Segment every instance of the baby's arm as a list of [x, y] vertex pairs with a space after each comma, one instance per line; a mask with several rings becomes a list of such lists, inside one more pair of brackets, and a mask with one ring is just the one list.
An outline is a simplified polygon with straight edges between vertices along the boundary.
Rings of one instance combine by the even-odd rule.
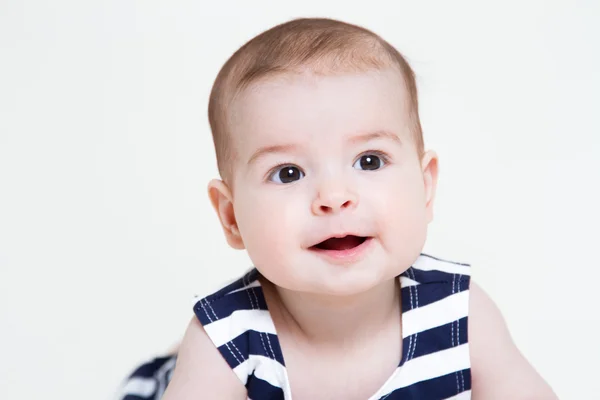
[[247, 399], [246, 390], [209, 338], [197, 318], [194, 317], [189, 324], [179, 349], [177, 361], [173, 375], [162, 400], [233, 399]]
[[551, 388], [526, 360], [514, 344], [499, 309], [480, 287], [471, 282], [470, 293], [469, 326], [468, 330], [471, 356], [472, 382], [472, 395], [474, 400], [482, 399], [486, 400], [503, 399], [519, 400], [548, 399], [557, 399]]

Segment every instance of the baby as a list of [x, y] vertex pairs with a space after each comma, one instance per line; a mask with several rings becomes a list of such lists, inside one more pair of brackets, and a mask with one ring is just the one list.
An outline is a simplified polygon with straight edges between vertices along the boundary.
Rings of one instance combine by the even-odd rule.
[[221, 290], [196, 302], [193, 316], [179, 350], [175, 371], [163, 398], [167, 400], [202, 399], [469, 399], [555, 399], [553, 392], [514, 346], [497, 306], [470, 279], [470, 266], [421, 254], [432, 217], [438, 174], [438, 155], [425, 150], [418, 112], [417, 91], [413, 72], [401, 54], [377, 35], [360, 27], [328, 19], [299, 19], [275, 27], [250, 40], [229, 59], [217, 77], [210, 97], [209, 114], [221, 178], [209, 183], [209, 195], [231, 248], [246, 249], [256, 268]]

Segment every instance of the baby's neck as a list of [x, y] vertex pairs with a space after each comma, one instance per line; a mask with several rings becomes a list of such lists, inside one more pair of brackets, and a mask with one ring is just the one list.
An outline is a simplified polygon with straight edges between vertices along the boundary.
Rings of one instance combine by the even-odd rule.
[[308, 343], [316, 347], [322, 345], [327, 347], [343, 345], [343, 347], [363, 343], [366, 339], [375, 337], [375, 333], [379, 332], [391, 324], [398, 324], [401, 312], [399, 283], [397, 279], [391, 279], [366, 292], [351, 296], [340, 297], [296, 292], [271, 286], [268, 291], [276, 304], [272, 312], [277, 313], [273, 316], [279, 323], [285, 325], [279, 327], [284, 329], [298, 341]]

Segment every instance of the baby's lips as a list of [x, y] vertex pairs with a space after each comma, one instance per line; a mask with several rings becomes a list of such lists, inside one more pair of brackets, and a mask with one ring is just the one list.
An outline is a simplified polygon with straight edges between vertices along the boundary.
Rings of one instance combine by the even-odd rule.
[[346, 250], [351, 249], [357, 247], [363, 243], [367, 238], [365, 237], [352, 235], [349, 235], [339, 238], [336, 237], [330, 238], [312, 247], [321, 250]]
[[364, 235], [357, 233], [353, 231], [349, 231], [347, 232], [330, 234], [326, 236], [321, 237], [312, 243], [308, 248], [313, 248], [323, 244], [329, 240], [337, 239], [341, 239], [347, 237], [354, 237], [362, 239], [366, 239], [372, 236]]

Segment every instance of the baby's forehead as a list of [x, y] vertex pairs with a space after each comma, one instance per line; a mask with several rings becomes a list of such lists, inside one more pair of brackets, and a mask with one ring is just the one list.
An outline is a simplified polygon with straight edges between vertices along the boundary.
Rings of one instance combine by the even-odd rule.
[[408, 96], [401, 76], [394, 70], [378, 70], [369, 72], [328, 76], [310, 75], [291, 75], [278, 77], [254, 84], [242, 92], [231, 105], [230, 127], [233, 140], [244, 147], [259, 139], [263, 143], [279, 142], [283, 138], [300, 140], [316, 140], [332, 135], [341, 137], [362, 132], [387, 131], [401, 133], [407, 122], [408, 116]]
[[[391, 87], [404, 95], [407, 91], [403, 73], [395, 65], [383, 68], [372, 68], [359, 70], [353, 69], [343, 69], [332, 71], [315, 70], [308, 67], [287, 71], [277, 72], [266, 76], [238, 89], [234, 99], [243, 101], [250, 98], [252, 102], [261, 96], [271, 96], [275, 94], [286, 94], [293, 95], [302, 91], [309, 92], [313, 95], [319, 94], [319, 90], [338, 89], [348, 87], [354, 90], [367, 87], [388, 91]], [[361, 95], [357, 91], [356, 96]]]

